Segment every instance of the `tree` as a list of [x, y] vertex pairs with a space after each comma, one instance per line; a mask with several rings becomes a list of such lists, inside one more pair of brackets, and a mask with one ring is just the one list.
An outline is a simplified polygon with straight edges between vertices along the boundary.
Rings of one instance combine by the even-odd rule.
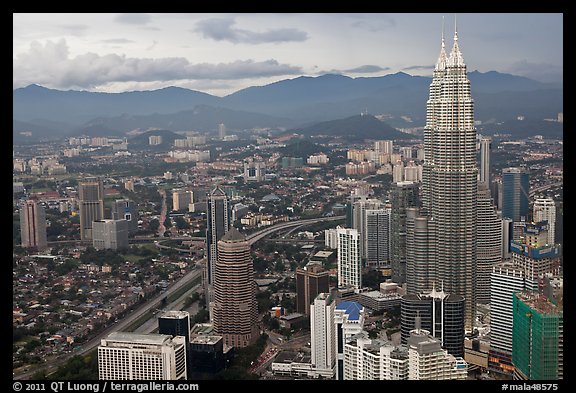
[[207, 310], [203, 309], [202, 309], [198, 311], [198, 313], [194, 316], [193, 320], [193, 324], [199, 323], [203, 323], [208, 321], [209, 319], [209, 314]]
[[278, 259], [275, 264], [274, 269], [277, 272], [283, 272], [284, 270], [284, 266], [283, 262], [279, 259]]
[[155, 232], [159, 229], [160, 225], [159, 221], [158, 219], [154, 219], [150, 221], [149, 224], [150, 229]]
[[183, 217], [178, 216], [178, 217], [175, 218], [175, 221], [177, 229], [181, 230], [190, 228], [190, 224], [189, 224], [185, 221]]
[[168, 229], [172, 227], [172, 223], [170, 217], [167, 216], [164, 221], [164, 226]]

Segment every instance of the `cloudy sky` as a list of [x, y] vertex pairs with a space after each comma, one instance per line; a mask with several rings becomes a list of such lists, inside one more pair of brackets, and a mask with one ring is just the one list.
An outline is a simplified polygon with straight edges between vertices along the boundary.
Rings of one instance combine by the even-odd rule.
[[[13, 88], [19, 88], [34, 83], [53, 88], [113, 92], [156, 89], [168, 86], [180, 86], [222, 96], [249, 86], [266, 84], [303, 75], [314, 76], [326, 73], [339, 73], [353, 77], [379, 76], [401, 71], [414, 75], [430, 76], [439, 52], [443, 15], [445, 20], [447, 50], [452, 47], [454, 30], [454, 14], [296, 14], [64, 14], [30, 14], [13, 14]], [[561, 82], [563, 75], [563, 14], [499, 14], [457, 14], [459, 44], [469, 70], [505, 72], [528, 77], [545, 82]]]

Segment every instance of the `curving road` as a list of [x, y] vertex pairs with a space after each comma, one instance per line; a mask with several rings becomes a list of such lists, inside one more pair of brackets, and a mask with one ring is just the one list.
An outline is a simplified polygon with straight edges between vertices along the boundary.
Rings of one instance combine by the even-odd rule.
[[265, 229], [261, 231], [248, 236], [247, 237], [248, 242], [252, 245], [261, 239], [273, 233], [287, 228], [303, 226], [320, 222], [329, 221], [334, 221], [341, 220], [346, 216], [335, 216], [333, 217], [325, 217], [309, 219], [293, 221], [279, 224], [273, 226]]
[[[97, 347], [102, 339], [112, 332], [117, 331], [121, 331], [143, 315], [149, 310], [155, 308], [160, 303], [163, 298], [168, 296], [177, 291], [188, 282], [196, 278], [201, 272], [200, 268], [195, 268], [188, 273], [173, 284], [163, 292], [155, 296], [139, 306], [122, 319], [108, 327], [91, 339], [82, 345], [79, 350], [65, 355], [46, 364], [38, 367], [30, 367], [29, 371], [24, 372], [13, 376], [14, 380], [22, 380], [29, 379], [34, 373], [44, 370], [47, 375], [56, 371], [58, 367], [75, 355], [84, 355]], [[319, 222], [340, 220], [345, 216], [335, 216], [333, 217], [325, 217], [293, 221], [275, 225], [262, 230], [247, 237], [248, 242], [252, 245], [259, 240], [273, 233], [287, 228], [303, 226]], [[163, 216], [165, 216], [165, 202], [163, 205]], [[153, 238], [150, 240], [159, 240]]]
[[537, 192], [543, 191], [547, 189], [553, 188], [558, 186], [562, 186], [563, 185], [563, 181], [558, 181], [560, 182], [550, 183], [546, 184], [530, 190], [529, 195], [530, 197], [534, 196]]

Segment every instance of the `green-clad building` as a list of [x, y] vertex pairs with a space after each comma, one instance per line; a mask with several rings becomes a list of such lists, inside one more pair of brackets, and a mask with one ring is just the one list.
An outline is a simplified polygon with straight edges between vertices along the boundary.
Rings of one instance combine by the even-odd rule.
[[561, 300], [554, 303], [545, 296], [537, 292], [528, 291], [515, 293], [513, 297], [513, 348], [512, 361], [515, 367], [515, 379], [538, 380], [552, 380], [563, 379], [563, 306]]

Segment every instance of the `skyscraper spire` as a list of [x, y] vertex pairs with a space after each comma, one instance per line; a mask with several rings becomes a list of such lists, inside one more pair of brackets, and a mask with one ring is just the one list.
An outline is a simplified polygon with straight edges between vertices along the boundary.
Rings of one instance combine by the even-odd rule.
[[445, 50], [444, 29], [444, 18], [443, 16], [442, 25], [441, 47], [441, 49], [440, 54], [437, 62], [435, 68], [436, 71], [441, 71], [445, 69], [446, 67], [447, 56]]
[[459, 48], [458, 41], [457, 25], [456, 14], [455, 16], [455, 23], [454, 42], [452, 50], [449, 58], [447, 64], [454, 67], [461, 66], [465, 66], [464, 60]]

